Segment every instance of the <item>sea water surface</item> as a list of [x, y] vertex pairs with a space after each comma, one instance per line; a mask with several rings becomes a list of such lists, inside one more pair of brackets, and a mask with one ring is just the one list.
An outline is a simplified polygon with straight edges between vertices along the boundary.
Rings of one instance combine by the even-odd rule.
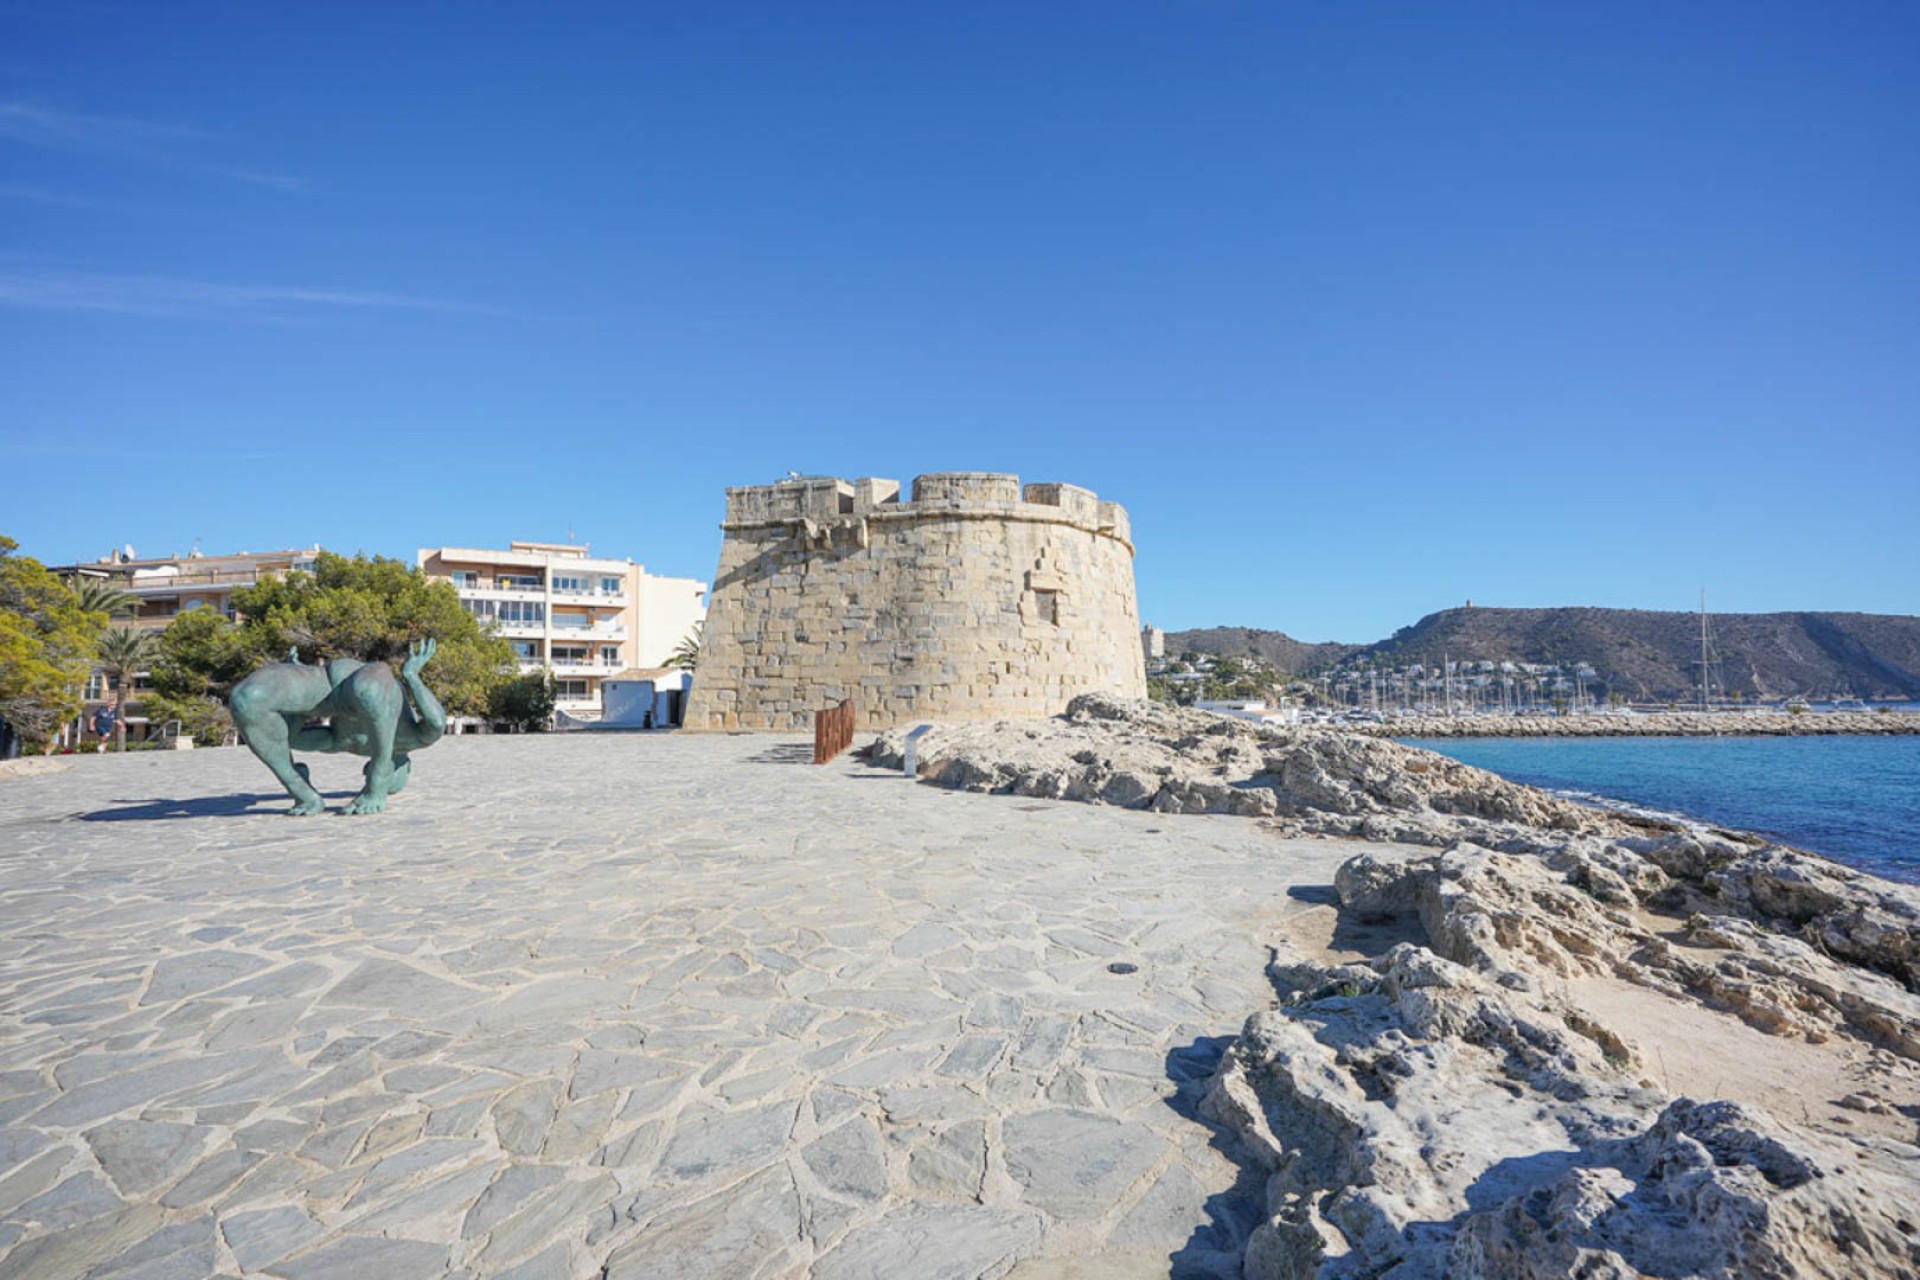
[[1636, 738], [1568, 738], [1403, 740], [1518, 781], [1593, 801], [1624, 803], [1751, 831], [1895, 879], [1920, 883], [1920, 736]]

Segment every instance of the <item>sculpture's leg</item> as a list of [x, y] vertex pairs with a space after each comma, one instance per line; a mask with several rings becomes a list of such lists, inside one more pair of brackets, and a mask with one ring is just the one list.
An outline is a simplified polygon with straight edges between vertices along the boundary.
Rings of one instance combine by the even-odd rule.
[[400, 793], [404, 788], [410, 776], [410, 756], [396, 753], [393, 759], [393, 766], [387, 787], [388, 796]]
[[404, 704], [404, 695], [386, 667], [377, 665], [363, 670], [379, 673], [364, 679], [357, 672], [354, 679], [336, 689], [336, 701], [343, 692], [351, 696], [358, 714], [356, 719], [365, 725], [368, 763], [365, 768], [363, 788], [346, 807], [347, 814], [381, 813], [390, 794], [395, 762], [395, 737]]
[[323, 798], [308, 782], [305, 769], [295, 765], [290, 752], [290, 728], [287, 717], [278, 708], [267, 705], [272, 700], [243, 684], [231, 697], [231, 712], [250, 749], [272, 772], [296, 802], [288, 815], [302, 816], [320, 812], [325, 808]]

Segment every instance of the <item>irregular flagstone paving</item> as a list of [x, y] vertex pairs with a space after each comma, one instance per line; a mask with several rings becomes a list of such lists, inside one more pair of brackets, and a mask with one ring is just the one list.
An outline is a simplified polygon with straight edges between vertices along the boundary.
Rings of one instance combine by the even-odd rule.
[[[1242, 818], [1166, 816], [922, 788], [849, 759], [816, 769], [793, 739], [655, 734], [447, 739], [383, 816], [291, 819], [257, 761], [238, 749], [82, 759], [67, 771], [0, 782], [0, 1273], [10, 1277], [551, 1278], [1235, 1275], [1262, 1181], [1193, 1109], [1206, 1074], [1248, 1014], [1271, 1003], [1263, 941], [1300, 903], [1287, 886], [1326, 883], [1353, 842], [1281, 841]], [[316, 757], [313, 772], [336, 809], [359, 783], [355, 764]]]

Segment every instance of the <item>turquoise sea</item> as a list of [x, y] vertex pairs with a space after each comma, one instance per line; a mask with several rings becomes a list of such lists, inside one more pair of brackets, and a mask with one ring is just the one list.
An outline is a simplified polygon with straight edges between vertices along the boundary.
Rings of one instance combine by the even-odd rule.
[[1403, 740], [1513, 779], [1591, 802], [1622, 803], [1756, 832], [1895, 879], [1920, 883], [1920, 736], [1836, 737], [1615, 738]]

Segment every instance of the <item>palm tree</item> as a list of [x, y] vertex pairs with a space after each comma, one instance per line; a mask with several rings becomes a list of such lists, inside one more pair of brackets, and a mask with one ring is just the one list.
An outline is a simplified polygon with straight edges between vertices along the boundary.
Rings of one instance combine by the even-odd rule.
[[110, 619], [129, 616], [135, 600], [131, 594], [110, 582], [96, 577], [76, 576], [68, 580], [67, 585], [85, 612], [106, 614]]
[[703, 637], [703, 622], [696, 621], [687, 635], [676, 646], [665, 665], [692, 672], [696, 669]]
[[124, 752], [126, 733], [126, 705], [131, 684], [138, 674], [148, 668], [159, 655], [158, 635], [152, 631], [121, 625], [107, 630], [97, 644], [97, 663], [113, 682], [115, 690], [115, 727], [116, 751]]

